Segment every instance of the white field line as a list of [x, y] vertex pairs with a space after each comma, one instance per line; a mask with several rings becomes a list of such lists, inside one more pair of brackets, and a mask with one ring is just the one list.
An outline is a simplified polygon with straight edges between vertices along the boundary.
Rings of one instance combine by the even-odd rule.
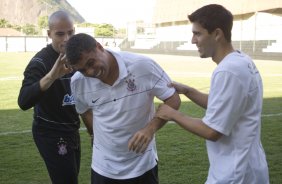
[[[0, 136], [10, 135], [14, 134], [18, 134], [31, 133], [31, 130], [25, 130], [21, 131], [17, 131], [5, 132], [0, 132]], [[278, 116], [282, 116], [282, 113], [278, 113], [276, 114], [263, 114], [262, 117], [271, 117]], [[83, 128], [78, 129], [81, 131], [85, 131], [87, 129], [83, 127]], [[173, 121], [169, 121], [168, 123], [174, 123]]]
[[23, 78], [24, 77], [15, 76], [11, 76], [9, 77], [0, 77], [0, 81], [4, 81], [13, 80], [22, 80]]

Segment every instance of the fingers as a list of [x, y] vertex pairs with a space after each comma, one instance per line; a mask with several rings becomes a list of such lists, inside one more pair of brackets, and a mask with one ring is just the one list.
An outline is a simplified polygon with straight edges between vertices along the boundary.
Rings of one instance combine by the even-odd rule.
[[51, 76], [53, 76], [53, 78], [57, 79], [67, 74], [72, 72], [73, 70], [72, 68], [67, 66], [67, 62], [65, 54], [63, 54], [61, 53], [57, 59], [50, 72]]
[[150, 141], [144, 136], [142, 135], [140, 136], [139, 134], [135, 134], [130, 140], [128, 145], [129, 151], [133, 151], [137, 153], [144, 153], [147, 148]]
[[57, 57], [57, 61], [61, 62], [62, 61], [64, 60], [65, 56], [64, 54], [60, 53], [58, 59]]
[[61, 58], [61, 60], [66, 62], [66, 55], [64, 54], [60, 54]]
[[185, 85], [174, 81], [175, 82], [171, 83], [171, 86], [175, 88], [176, 92], [179, 94], [185, 94], [185, 93], [187, 90], [188, 86]]
[[166, 85], [170, 88], [174, 87], [173, 86], [173, 83], [169, 83]]
[[169, 116], [171, 112], [170, 111], [172, 108], [165, 104], [160, 104], [155, 114], [155, 117], [160, 118], [167, 121], [171, 120]]
[[68, 64], [66, 57], [66, 55], [61, 53], [58, 58], [58, 60], [63, 67], [64, 68], [64, 72], [67, 74], [67, 73], [71, 73], [73, 71], [72, 67]]

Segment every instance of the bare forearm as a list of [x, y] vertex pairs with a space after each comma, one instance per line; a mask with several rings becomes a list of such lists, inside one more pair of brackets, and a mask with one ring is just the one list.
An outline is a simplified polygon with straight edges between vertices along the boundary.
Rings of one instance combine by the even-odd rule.
[[172, 115], [172, 120], [174, 121], [182, 127], [192, 133], [208, 140], [215, 141], [220, 138], [222, 134], [221, 134], [218, 132], [207, 126], [201, 119], [197, 118], [193, 118], [183, 114], [182, 113], [178, 111], [174, 111]]
[[208, 95], [197, 90], [193, 88], [189, 87], [187, 87], [187, 91], [184, 95], [192, 101], [198, 105], [205, 109], [207, 108], [208, 99]]
[[[176, 110], [178, 110], [180, 106], [181, 103], [179, 95], [177, 93], [173, 93], [175, 94], [169, 98], [168, 99], [164, 101], [164, 105], [165, 104]], [[152, 127], [154, 131], [155, 132], [164, 126], [167, 121], [160, 118], [155, 117], [153, 120], [152, 124], [155, 125]]]
[[40, 83], [39, 81], [41, 91], [45, 91], [53, 84], [56, 79], [53, 78], [50, 73], [46, 74], [40, 81]]

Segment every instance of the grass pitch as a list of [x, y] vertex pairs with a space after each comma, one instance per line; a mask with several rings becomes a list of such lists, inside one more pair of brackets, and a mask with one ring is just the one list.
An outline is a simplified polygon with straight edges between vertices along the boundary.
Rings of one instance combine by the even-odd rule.
[[[28, 62], [35, 53], [0, 53], [0, 151], [0, 183], [7, 184], [48, 184], [50, 183], [45, 166], [33, 142], [31, 132], [32, 110], [22, 111], [17, 107], [17, 98], [23, 75], [22, 74]], [[160, 184], [200, 184], [204, 183], [207, 176], [208, 166], [208, 162], [205, 145], [205, 140], [185, 131], [176, 124], [171, 123], [164, 126], [156, 135], [159, 159], [159, 172]], [[262, 143], [266, 152], [270, 175], [270, 184], [278, 184], [282, 183], [282, 156], [281, 158], [282, 147], [282, 61], [256, 60], [255, 62], [262, 76], [264, 84], [264, 103], [262, 121]], [[201, 59], [197, 57], [162, 55], [148, 55], [157, 61], [171, 77], [175, 81], [182, 82], [200, 89], [205, 92], [208, 92], [211, 73], [216, 66], [210, 59]], [[91, 152], [90, 139], [85, 130], [81, 128], [82, 155], [81, 160], [81, 167], [79, 181], [80, 184], [86, 184], [90, 183], [90, 174]], [[203, 117], [204, 110], [196, 106], [188, 100], [181, 96], [183, 101], [180, 110], [194, 117]], [[156, 106], [160, 102], [156, 99]]]

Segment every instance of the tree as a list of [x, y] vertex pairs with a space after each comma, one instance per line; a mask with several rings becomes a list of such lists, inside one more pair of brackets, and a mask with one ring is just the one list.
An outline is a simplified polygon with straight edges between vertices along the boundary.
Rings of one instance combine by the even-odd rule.
[[26, 24], [22, 27], [22, 31], [27, 35], [36, 35], [39, 33], [36, 31], [36, 27], [34, 25], [30, 24]]
[[40, 16], [38, 19], [38, 25], [40, 29], [43, 29], [48, 27], [48, 16]]
[[0, 28], [3, 28], [8, 27], [6, 26], [10, 23], [8, 21], [4, 19], [0, 19]]
[[103, 24], [99, 25], [99, 26], [95, 28], [95, 36], [111, 37], [114, 37], [116, 29], [115, 31], [115, 29], [113, 25], [109, 24]]

